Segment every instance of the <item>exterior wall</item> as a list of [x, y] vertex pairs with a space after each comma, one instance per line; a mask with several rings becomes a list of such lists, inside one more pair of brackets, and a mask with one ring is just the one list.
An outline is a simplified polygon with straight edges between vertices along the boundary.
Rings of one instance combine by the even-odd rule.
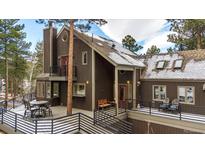
[[[74, 43], [74, 66], [76, 66], [77, 70], [77, 81], [74, 82], [79, 83], [86, 83], [87, 80], [88, 82], [88, 84], [86, 84], [86, 97], [73, 97], [73, 107], [82, 109], [87, 110], [92, 110], [92, 82], [91, 84], [92, 78], [92, 72], [91, 68], [92, 64], [92, 52], [91, 48], [82, 41], [79, 39], [75, 38]], [[64, 31], [59, 36], [57, 40], [57, 55], [60, 56], [67, 55], [69, 44], [68, 45], [69, 39], [69, 33], [65, 28]], [[66, 105], [67, 100], [66, 99], [67, 89], [66, 91], [67, 82], [62, 82], [61, 85], [61, 92], [59, 93], [64, 93], [60, 96], [61, 104]], [[87, 51], [88, 55], [88, 61], [87, 65], [82, 65], [82, 51]], [[68, 38], [66, 42], [62, 41], [62, 38], [65, 32], [66, 30], [68, 34]]]
[[166, 85], [167, 95], [167, 97], [171, 100], [177, 98], [177, 87], [180, 86], [194, 86], [195, 88], [195, 103], [194, 105], [186, 104], [182, 104], [182, 112], [185, 112], [199, 114], [205, 114], [205, 91], [202, 90], [204, 82], [186, 82], [180, 81], [182, 82], [172, 81], [148, 81], [144, 80], [142, 81], [141, 82], [141, 98], [143, 103], [144, 101], [144, 105], [147, 106], [149, 104], [145, 102], [149, 102], [152, 101], [152, 85]]
[[95, 53], [95, 97], [96, 107], [97, 105], [97, 100], [100, 99], [104, 99], [113, 100], [114, 98], [114, 66], [111, 64], [97, 53]]
[[164, 125], [154, 123], [138, 120], [132, 119], [128, 119], [128, 121], [133, 123], [133, 133], [138, 134], [194, 134], [197, 132], [188, 131], [190, 130], [181, 129], [177, 128]]
[[132, 84], [133, 78], [133, 71], [124, 71], [124, 73], [120, 73], [120, 71], [118, 71], [118, 78], [119, 76], [118, 83], [121, 84], [127, 84], [127, 81], [130, 81], [130, 84]]

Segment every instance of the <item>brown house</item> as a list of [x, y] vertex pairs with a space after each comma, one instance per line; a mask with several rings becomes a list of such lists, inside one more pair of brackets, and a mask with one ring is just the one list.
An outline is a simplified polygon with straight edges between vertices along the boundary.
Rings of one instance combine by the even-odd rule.
[[[136, 55], [128, 50], [123, 48], [120, 44], [114, 41], [87, 33], [82, 33], [78, 31], [75, 31], [74, 36], [74, 50], [73, 105], [76, 109], [77, 108], [93, 111], [97, 106], [97, 100], [102, 99], [114, 100], [116, 103], [127, 99], [140, 101], [143, 106], [147, 107], [149, 102], [155, 103], [156, 107], [158, 102], [163, 102], [167, 97], [171, 101], [175, 99], [178, 99], [182, 105], [183, 112], [186, 112], [200, 114], [205, 114], [205, 106], [204, 102], [205, 98], [205, 50], [198, 50], [186, 51], [170, 54], [165, 54], [149, 55], [140, 57]], [[68, 59], [67, 55], [69, 38], [69, 28], [65, 26], [57, 33], [57, 30], [51, 26], [51, 27], [44, 29], [44, 73], [39, 76], [37, 80], [37, 99], [50, 99], [53, 105], [66, 105], [67, 85], [67, 67]], [[133, 103], [133, 108], [136, 108], [136, 103]]]
[[[101, 37], [75, 31], [74, 34], [74, 73], [73, 82], [73, 107], [93, 111], [97, 106], [97, 100], [102, 99], [114, 100], [116, 103], [119, 100], [136, 99], [138, 94], [137, 83], [140, 77], [140, 70], [146, 66], [142, 62], [135, 59], [136, 55], [128, 50], [124, 49], [121, 45], [114, 41], [106, 39]], [[37, 78], [37, 99], [49, 99], [53, 105], [66, 105], [67, 85], [67, 71], [68, 55], [67, 55], [69, 39], [69, 28], [65, 26], [57, 33], [57, 30], [51, 26], [51, 27], [44, 29], [44, 73]]]

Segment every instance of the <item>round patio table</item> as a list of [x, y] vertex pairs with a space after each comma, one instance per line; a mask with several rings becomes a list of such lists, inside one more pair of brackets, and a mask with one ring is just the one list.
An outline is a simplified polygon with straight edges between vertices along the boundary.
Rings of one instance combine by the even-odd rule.
[[47, 101], [43, 101], [45, 100], [39, 101], [34, 100], [30, 102], [30, 106], [31, 105], [37, 108], [36, 110], [39, 112], [35, 112], [34, 116], [35, 114], [35, 117], [41, 117], [41, 116], [45, 117], [45, 111], [44, 110], [45, 106], [49, 104], [49, 102]]

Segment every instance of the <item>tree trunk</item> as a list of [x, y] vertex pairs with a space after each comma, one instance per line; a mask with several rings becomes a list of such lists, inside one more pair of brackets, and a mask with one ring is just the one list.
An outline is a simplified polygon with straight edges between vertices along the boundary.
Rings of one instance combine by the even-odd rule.
[[201, 34], [199, 33], [196, 34], [197, 40], [197, 49], [202, 49], [202, 43]]
[[7, 110], [8, 100], [8, 60], [6, 56], [5, 60], [6, 70], [6, 77], [5, 75], [6, 85], [5, 96], [5, 100], [6, 104], [5, 102], [5, 107]]
[[67, 92], [67, 113], [68, 115], [72, 114], [72, 91], [73, 83], [72, 85], [73, 79], [73, 43], [74, 27], [74, 20], [72, 19], [70, 19], [70, 30], [69, 43], [68, 58], [68, 64], [67, 69], [68, 69], [67, 73], [68, 71], [67, 77], [68, 75]]

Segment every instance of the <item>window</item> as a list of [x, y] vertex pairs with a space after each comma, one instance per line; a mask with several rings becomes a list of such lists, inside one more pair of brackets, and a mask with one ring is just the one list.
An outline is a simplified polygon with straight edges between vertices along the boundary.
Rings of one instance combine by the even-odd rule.
[[175, 68], [181, 68], [182, 66], [183, 60], [181, 59], [177, 59], [179, 60], [175, 60], [174, 67]]
[[53, 97], [59, 97], [59, 83], [55, 82], [53, 84]]
[[63, 33], [62, 40], [64, 42], [66, 42], [68, 38], [68, 33], [66, 31]]
[[75, 96], [84, 97], [86, 94], [86, 84], [82, 83], [74, 83], [73, 86], [73, 96]]
[[183, 87], [184, 86], [179, 86], [178, 89], [178, 98], [180, 103], [193, 104], [194, 104], [195, 92], [195, 91], [194, 87], [189, 86]]
[[166, 99], [166, 86], [162, 85], [153, 85], [153, 100], [157, 100], [161, 101], [162, 99], [162, 101]]
[[165, 64], [165, 61], [158, 61], [156, 67], [158, 69], [163, 69]]
[[46, 97], [45, 96], [45, 82], [39, 82], [38, 80], [36, 87], [37, 85], [36, 90], [37, 97], [42, 98]]
[[51, 98], [51, 82], [46, 82], [46, 98]]
[[87, 51], [83, 51], [82, 54], [82, 65], [87, 65], [88, 56], [87, 55]]

